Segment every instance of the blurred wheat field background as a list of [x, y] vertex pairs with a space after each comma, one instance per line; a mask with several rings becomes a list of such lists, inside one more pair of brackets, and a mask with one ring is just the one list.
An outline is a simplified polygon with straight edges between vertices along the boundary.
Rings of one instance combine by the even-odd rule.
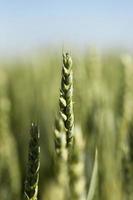
[[[72, 174], [71, 178], [71, 188], [66, 188], [68, 180], [65, 171], [65, 159], [59, 167], [60, 157], [55, 161], [54, 130], [55, 120], [58, 109], [58, 105], [60, 89], [62, 59], [62, 55], [58, 56], [57, 52], [46, 54], [46, 53], [31, 57], [24, 60], [19, 59], [16, 61], [4, 62], [0, 64], [0, 200], [16, 200], [23, 199], [24, 187], [24, 182], [26, 177], [26, 173], [28, 149], [30, 124], [34, 122], [39, 125], [40, 133], [40, 146], [41, 150], [40, 157], [40, 164], [39, 192], [38, 199], [43, 200], [54, 200], [55, 196], [59, 200], [83, 200], [87, 199], [87, 195], [90, 187], [94, 188], [93, 200], [133, 200], [133, 59], [131, 55], [107, 54], [101, 55], [98, 51], [91, 49], [80, 55], [71, 51], [73, 63], [73, 97], [75, 136], [75, 144], [71, 160], [70, 173]], [[97, 148], [98, 158], [98, 171], [94, 181], [95, 183], [91, 182], [92, 173], [94, 169], [95, 154]], [[61, 168], [61, 174], [58, 175], [58, 168]], [[67, 194], [62, 194], [65, 189]], [[73, 197], [69, 197], [71, 193]]]

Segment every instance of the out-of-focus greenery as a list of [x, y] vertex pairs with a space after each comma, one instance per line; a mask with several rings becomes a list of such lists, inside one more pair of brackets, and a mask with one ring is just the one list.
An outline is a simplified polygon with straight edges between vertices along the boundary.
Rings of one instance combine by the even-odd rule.
[[[84, 175], [86, 184], [86, 190], [88, 190], [92, 173], [96, 146], [98, 153], [98, 170], [97, 185], [94, 200], [133, 200], [133, 58], [128, 55], [122, 56], [115, 54], [101, 55], [94, 50], [90, 50], [81, 55], [77, 54], [73, 54], [74, 96], [73, 100], [74, 106], [75, 124], [82, 129], [83, 137], [85, 141], [84, 147], [85, 165]], [[59, 189], [55, 183], [56, 174], [54, 156], [54, 142], [53, 133], [55, 116], [58, 109], [59, 93], [61, 74], [61, 70], [62, 60], [60, 56], [55, 53], [43, 54], [23, 59], [14, 60], [0, 65], [0, 200], [17, 200], [22, 199], [24, 187], [24, 182], [26, 171], [26, 163], [28, 151], [29, 131], [30, 124], [35, 121], [39, 124], [41, 136], [41, 167], [39, 185], [39, 199], [44, 200], [50, 200], [55, 199], [56, 195], [59, 195]], [[82, 138], [79, 135], [79, 140]]]

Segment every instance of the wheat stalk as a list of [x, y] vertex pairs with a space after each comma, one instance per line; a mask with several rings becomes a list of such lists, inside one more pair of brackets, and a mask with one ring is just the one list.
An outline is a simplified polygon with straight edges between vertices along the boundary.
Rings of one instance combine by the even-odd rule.
[[73, 85], [72, 66], [72, 62], [71, 58], [68, 53], [64, 54], [63, 55], [63, 63], [62, 70], [61, 85], [60, 89], [59, 106], [59, 113], [55, 120], [54, 137], [55, 148], [56, 156], [56, 169], [57, 167], [56, 179], [62, 193], [63, 199], [67, 198], [68, 194], [68, 167], [67, 163], [68, 159], [68, 152], [69, 154], [68, 147], [72, 146], [73, 136], [73, 123], [74, 119], [73, 114], [73, 105], [72, 101], [73, 89]]

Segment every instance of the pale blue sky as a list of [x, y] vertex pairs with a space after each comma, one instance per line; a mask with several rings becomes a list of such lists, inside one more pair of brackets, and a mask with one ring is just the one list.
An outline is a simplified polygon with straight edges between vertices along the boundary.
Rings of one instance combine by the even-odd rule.
[[24, 1], [16, 0], [0, 0], [0, 53], [17, 52], [25, 51], [38, 48], [40, 46], [42, 47], [48, 45], [54, 46], [58, 44], [62, 45], [66, 45], [68, 43], [77, 46], [85, 47], [88, 45], [96, 45], [101, 48], [106, 47], [110, 48], [115, 46], [118, 47], [123, 47], [133, 49], [133, 0], [68, 0], [64, 1], [58, 0], [22, 0]]

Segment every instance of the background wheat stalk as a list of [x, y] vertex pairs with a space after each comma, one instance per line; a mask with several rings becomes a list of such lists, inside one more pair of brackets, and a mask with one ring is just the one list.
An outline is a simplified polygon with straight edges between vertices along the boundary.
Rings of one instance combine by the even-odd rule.
[[8, 77], [5, 70], [0, 69], [0, 199], [6, 200], [10, 199], [10, 200], [14, 199], [15, 195], [16, 199], [20, 199], [20, 192], [21, 188], [20, 179], [20, 172], [18, 155], [16, 141], [11, 131], [10, 120], [11, 108], [11, 104], [10, 100], [8, 96]]
[[124, 112], [123, 113], [123, 117], [121, 127], [121, 147], [123, 155], [122, 159], [123, 179], [123, 191], [125, 191], [125, 198], [129, 199], [129, 200], [133, 198], [133, 192], [132, 188], [133, 184], [133, 155], [132, 157], [133, 151], [133, 145], [132, 147], [133, 141], [133, 83], [132, 79], [133, 75], [133, 61], [132, 57], [126, 55], [122, 57], [122, 61], [124, 66], [125, 74], [125, 84], [124, 103], [123, 107]]

